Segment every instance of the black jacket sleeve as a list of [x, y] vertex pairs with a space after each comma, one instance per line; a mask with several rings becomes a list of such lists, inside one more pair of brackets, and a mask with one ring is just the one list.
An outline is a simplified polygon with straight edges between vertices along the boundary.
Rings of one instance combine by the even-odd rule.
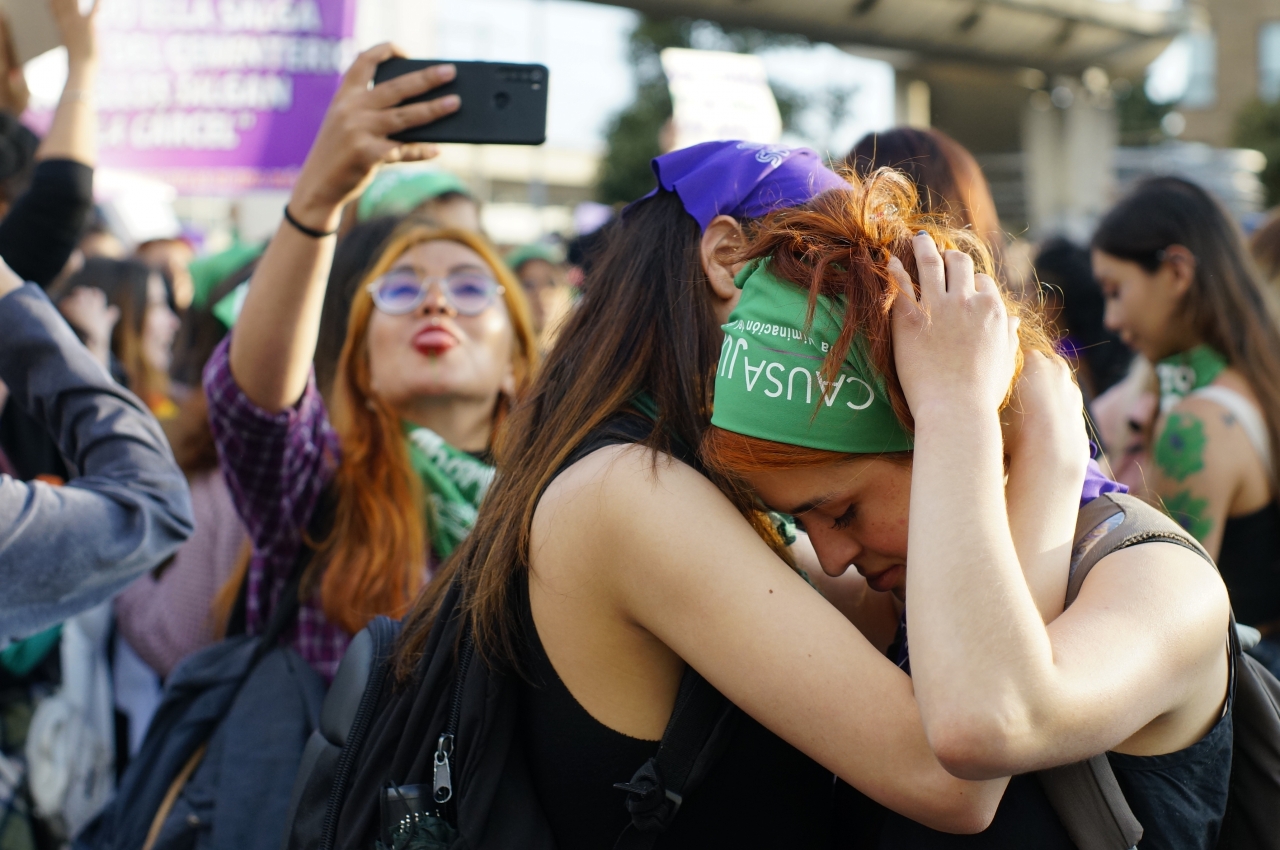
[[41, 290], [30, 284], [0, 299], [0, 377], [10, 390], [8, 403], [20, 405], [55, 438], [73, 478], [61, 487], [0, 477], [0, 638], [26, 636], [106, 599], [139, 574], [160, 564], [190, 535], [193, 525], [189, 491], [158, 424], [138, 398], [116, 384], [80, 343]]
[[52, 159], [36, 163], [29, 189], [16, 200], [8, 214], [0, 223], [0, 257], [19, 277], [46, 287], [55, 279], [76, 247], [93, 207], [93, 168], [72, 160]]

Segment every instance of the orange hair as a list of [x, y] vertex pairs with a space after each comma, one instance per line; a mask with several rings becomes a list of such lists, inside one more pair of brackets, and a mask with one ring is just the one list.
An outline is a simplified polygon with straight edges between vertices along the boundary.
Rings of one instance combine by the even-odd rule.
[[[810, 292], [810, 319], [819, 295], [842, 299], [846, 306], [841, 331], [823, 366], [828, 379], [834, 379], [858, 334], [865, 338], [870, 362], [885, 379], [887, 393], [896, 415], [910, 432], [915, 427], [895, 369], [891, 333], [891, 309], [900, 289], [888, 271], [889, 258], [897, 256], [914, 281], [918, 276], [911, 240], [918, 231], [927, 231], [941, 250], [962, 250], [973, 259], [976, 272], [992, 274], [994, 266], [988, 243], [970, 230], [952, 227], [945, 216], [922, 211], [915, 185], [902, 173], [883, 168], [861, 180], [852, 180], [851, 190], [825, 193], [806, 206], [777, 211], [763, 220], [742, 253], [744, 259], [772, 256], [771, 269], [776, 276]], [[742, 475], [759, 470], [823, 466], [849, 460], [850, 454], [802, 447], [741, 435], [712, 426], [704, 437], [700, 452], [705, 463], [732, 482], [734, 501], [741, 506], [752, 503]], [[1021, 318], [1019, 333], [1022, 351], [1035, 350], [1056, 356], [1041, 312], [1018, 300], [1000, 286], [1010, 314]], [[889, 459], [905, 458], [909, 453], [891, 453]]]
[[[325, 617], [352, 634], [377, 615], [402, 616], [422, 586], [428, 547], [424, 517], [426, 493], [411, 467], [400, 417], [373, 393], [367, 343], [368, 327], [374, 304], [366, 284], [385, 273], [404, 252], [417, 245], [436, 240], [454, 241], [479, 254], [501, 287], [517, 345], [513, 360], [517, 396], [528, 387], [537, 361], [536, 335], [522, 287], [483, 236], [469, 232], [409, 222], [394, 234], [353, 296], [345, 343], [339, 357], [330, 411], [341, 449], [341, 459], [332, 486], [337, 508], [331, 534], [318, 544], [319, 551], [303, 582], [304, 592], [314, 592], [317, 582]], [[493, 413], [494, 438], [513, 400], [501, 395]]]

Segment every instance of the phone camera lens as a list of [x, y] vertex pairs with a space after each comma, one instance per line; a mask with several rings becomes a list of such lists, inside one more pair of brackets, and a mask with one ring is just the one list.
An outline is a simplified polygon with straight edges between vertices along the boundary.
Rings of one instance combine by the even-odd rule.
[[531, 77], [532, 81], [536, 82], [540, 82], [542, 79], [542, 73], [540, 69], [534, 69], [531, 73]]
[[509, 104], [511, 99], [509, 93], [501, 91], [494, 94], [493, 98], [494, 106], [498, 109], [505, 109]]

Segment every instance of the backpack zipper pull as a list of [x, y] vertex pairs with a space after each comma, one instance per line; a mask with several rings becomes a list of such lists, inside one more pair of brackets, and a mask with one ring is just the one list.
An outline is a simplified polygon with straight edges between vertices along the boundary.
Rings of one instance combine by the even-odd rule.
[[443, 804], [451, 799], [453, 795], [450, 758], [453, 747], [453, 735], [446, 733], [440, 736], [434, 758], [433, 781], [433, 798], [437, 804]]

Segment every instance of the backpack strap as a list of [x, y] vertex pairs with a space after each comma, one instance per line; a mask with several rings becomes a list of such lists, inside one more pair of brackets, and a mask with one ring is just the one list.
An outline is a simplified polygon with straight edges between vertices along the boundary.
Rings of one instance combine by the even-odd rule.
[[673, 711], [656, 754], [637, 770], [629, 783], [618, 783], [613, 787], [627, 792], [626, 805], [632, 819], [614, 844], [614, 850], [649, 850], [674, 819], [684, 799], [700, 785], [710, 767], [723, 751], [738, 715], [737, 708], [691, 667], [686, 665]]
[[[1132, 850], [1142, 837], [1143, 829], [1125, 799], [1106, 754], [1101, 753], [1085, 761], [1040, 771], [1036, 774], [1046, 795], [1072, 841], [1079, 850]], [[1111, 493], [1099, 497], [1082, 508], [1077, 521], [1074, 555], [1078, 557], [1069, 580], [1066, 597], [1066, 606], [1074, 602], [1089, 572], [1102, 559], [1116, 551], [1146, 542], [1166, 542], [1180, 545], [1199, 554], [1212, 564], [1212, 559], [1200, 544], [1171, 519], [1141, 500], [1125, 494]]]

